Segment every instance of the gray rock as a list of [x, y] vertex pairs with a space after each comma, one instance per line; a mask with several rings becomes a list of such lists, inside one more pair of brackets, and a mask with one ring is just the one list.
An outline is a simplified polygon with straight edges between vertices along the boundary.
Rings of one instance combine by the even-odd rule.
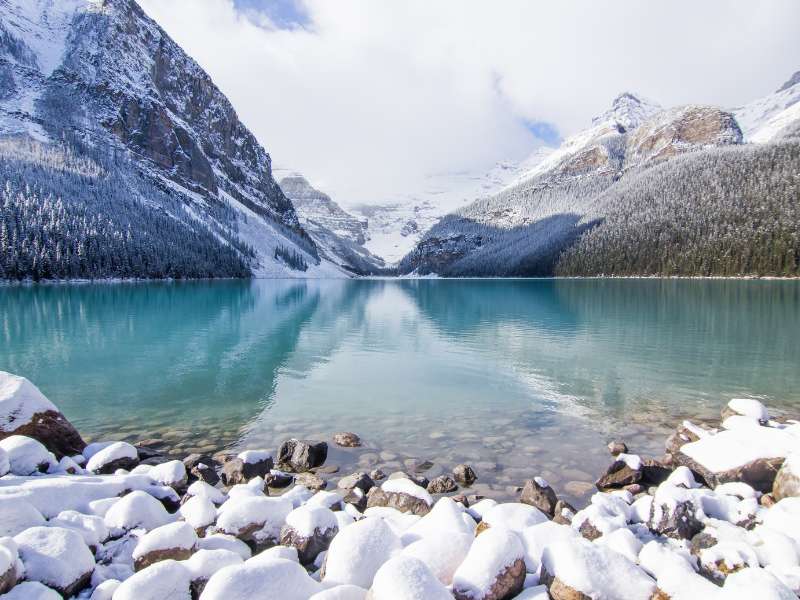
[[367, 508], [375, 506], [379, 506], [395, 508], [401, 512], [407, 512], [421, 516], [423, 516], [429, 512], [431, 507], [423, 500], [405, 493], [387, 492], [376, 486], [371, 489], [367, 495]]
[[596, 487], [601, 491], [611, 489], [619, 489], [631, 484], [638, 483], [642, 478], [642, 471], [631, 469], [623, 460], [616, 460], [610, 465], [606, 471], [595, 483]]
[[611, 441], [608, 445], [609, 452], [614, 456], [616, 456], [622, 453], [628, 453], [628, 448], [626, 444], [620, 441]]
[[525, 481], [520, 498], [520, 502], [536, 507], [551, 518], [555, 515], [555, 510], [558, 499], [554, 490], [548, 485], [542, 485], [535, 479], [531, 479]]
[[345, 447], [359, 447], [362, 443], [360, 438], [357, 434], [350, 432], [342, 432], [334, 434], [333, 439], [334, 443], [340, 446]]
[[300, 563], [304, 565], [311, 565], [320, 553], [327, 550], [332, 540], [338, 532], [337, 528], [330, 529], [323, 531], [316, 528], [311, 536], [304, 536], [288, 525], [284, 525], [281, 530], [280, 539], [280, 544], [283, 546], [293, 547], [297, 550]]
[[472, 485], [478, 477], [472, 467], [466, 464], [458, 464], [453, 470], [453, 474], [456, 482], [463, 486], [468, 487]]
[[318, 491], [327, 488], [327, 482], [318, 475], [308, 472], [297, 473], [295, 477], [295, 483], [303, 486], [313, 491]]
[[363, 472], [357, 472], [340, 479], [337, 485], [340, 489], [350, 490], [357, 487], [366, 493], [375, 485], [373, 479], [367, 474]]
[[327, 442], [317, 442], [301, 440], [293, 438], [284, 442], [280, 447], [278, 453], [278, 464], [285, 470], [297, 472], [303, 472], [313, 468], [323, 465], [327, 457], [328, 447]]
[[458, 487], [454, 479], [447, 475], [441, 475], [430, 481], [427, 486], [427, 491], [432, 494], [439, 494], [448, 493], [456, 491]]
[[679, 501], [672, 505], [662, 504], [657, 512], [657, 495], [651, 507], [648, 523], [648, 528], [653, 532], [677, 539], [691, 539], [703, 529], [703, 525], [695, 516], [696, 508], [691, 501]]

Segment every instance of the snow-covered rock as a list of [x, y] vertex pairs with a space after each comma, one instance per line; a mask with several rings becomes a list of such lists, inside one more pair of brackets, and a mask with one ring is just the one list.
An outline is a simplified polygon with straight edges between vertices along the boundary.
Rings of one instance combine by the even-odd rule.
[[559, 598], [570, 590], [574, 593], [578, 592], [590, 598], [612, 598], [620, 600], [649, 600], [656, 588], [655, 582], [634, 563], [621, 554], [600, 545], [578, 538], [565, 538], [547, 546], [542, 554], [542, 581], [548, 586], [551, 596]]
[[372, 487], [367, 496], [367, 507], [387, 507], [394, 508], [403, 512], [408, 512], [418, 515], [426, 515], [433, 503], [433, 498], [425, 489], [417, 485], [409, 479], [405, 478], [388, 479], [379, 487]]
[[66, 597], [71, 596], [84, 587], [89, 581], [95, 566], [94, 556], [85, 543], [81, 535], [74, 530], [58, 527], [39, 527], [30, 528], [15, 536], [14, 540], [18, 546], [20, 558], [24, 565], [26, 578], [33, 581], [38, 581], [58, 591]]
[[110, 474], [115, 472], [119, 469], [130, 470], [138, 464], [138, 452], [134, 446], [126, 442], [119, 441], [111, 443], [90, 456], [87, 461], [86, 468], [87, 470], [97, 474]]
[[476, 537], [465, 559], [454, 573], [452, 585], [453, 594], [457, 600], [488, 600], [496, 598], [512, 597], [522, 590], [525, 578], [524, 548], [517, 534], [502, 527], [492, 527]]
[[174, 522], [153, 529], [140, 538], [132, 555], [134, 562], [135, 569], [139, 571], [159, 561], [168, 559], [179, 560], [184, 560], [190, 557], [196, 548], [197, 540], [198, 539], [193, 527], [189, 524], [184, 522]]
[[93, 591], [89, 599], [90, 600], [113, 600], [113, 596], [117, 589], [121, 585], [121, 581], [113, 579], [108, 579], [99, 584]]
[[13, 588], [7, 593], [0, 596], [4, 600], [63, 600], [61, 594], [49, 587], [37, 581], [24, 581]]
[[15, 586], [24, 573], [24, 567], [19, 558], [18, 545], [11, 537], [0, 538], [0, 595], [5, 593]]
[[285, 524], [281, 530], [280, 539], [281, 545], [293, 547], [297, 550], [299, 560], [303, 565], [313, 563], [319, 553], [328, 549], [331, 541], [338, 532], [338, 522], [334, 513], [328, 507], [307, 505], [292, 510], [287, 516]]
[[346, 585], [338, 585], [316, 593], [309, 598], [309, 600], [366, 600], [367, 590], [357, 586], [345, 584]]
[[548, 521], [539, 524], [533, 525], [522, 530], [520, 537], [522, 541], [525, 554], [524, 557], [527, 571], [533, 573], [538, 572], [544, 550], [548, 545], [558, 540], [566, 538], [574, 538], [579, 537], [578, 532], [568, 525]]
[[217, 516], [217, 509], [213, 503], [207, 497], [201, 496], [192, 496], [180, 507], [179, 512], [183, 519], [193, 527], [196, 531], [200, 532], [210, 525], [213, 524]]
[[161, 485], [168, 486], [178, 489], [185, 487], [188, 481], [188, 475], [185, 466], [182, 461], [176, 460], [172, 460], [152, 467], [147, 474], [155, 482]]
[[0, 440], [0, 450], [4, 451], [9, 467], [10, 472], [16, 475], [24, 476], [39, 472], [45, 472], [52, 466], [58, 465], [54, 455], [37, 440], [26, 436], [18, 435], [12, 435]]
[[772, 489], [772, 494], [775, 499], [779, 501], [785, 498], [800, 496], [800, 450], [799, 450], [788, 455], [777, 474]]
[[[0, 370], [0, 440], [11, 435], [21, 435], [31, 437], [42, 443], [59, 457], [80, 453], [85, 445], [79, 434], [53, 403], [48, 400], [35, 385], [23, 377]], [[0, 464], [0, 476], [3, 468]]]
[[372, 587], [370, 591], [370, 600], [452, 600], [452, 596], [446, 587], [434, 575], [425, 563], [418, 559], [408, 555], [402, 554], [390, 559], [380, 567], [375, 575]]
[[196, 552], [187, 560], [182, 562], [190, 574], [192, 591], [193, 597], [199, 597], [208, 581], [212, 575], [224, 567], [241, 564], [244, 559], [237, 553], [226, 549], [206, 550], [201, 549]]
[[247, 544], [232, 535], [215, 533], [198, 539], [198, 545], [199, 549], [212, 550], [222, 549], [231, 551], [239, 555], [244, 560], [251, 558], [252, 552]]
[[126, 495], [111, 506], [105, 514], [104, 521], [107, 527], [112, 530], [117, 529], [128, 530], [140, 527], [149, 530], [162, 526], [174, 520], [173, 516], [169, 514], [160, 502], [150, 495], [141, 491], [135, 491]]
[[289, 560], [276, 558], [261, 562], [228, 566], [218, 571], [210, 578], [199, 600], [251, 600], [258, 597], [269, 598], [279, 598], [283, 600], [306, 600], [314, 594], [322, 590], [322, 586], [311, 578], [299, 563]]
[[49, 521], [47, 525], [72, 529], [79, 533], [89, 547], [97, 547], [109, 537], [109, 531], [105, 523], [103, 518], [95, 515], [86, 515], [74, 510], [68, 510], [60, 513], [54, 518]]
[[243, 539], [251, 539], [257, 542], [264, 542], [270, 539], [274, 544], [278, 541], [281, 528], [292, 509], [291, 503], [283, 498], [257, 497], [246, 497], [231, 498], [218, 509], [217, 527], [221, 531]]
[[2, 448], [0, 446], [0, 478], [10, 472], [11, 467], [7, 452]]
[[222, 491], [214, 487], [203, 481], [196, 481], [189, 485], [186, 494], [189, 496], [197, 496], [204, 497], [216, 505], [220, 505], [226, 501], [227, 497]]
[[439, 581], [445, 585], [450, 585], [454, 575], [459, 566], [465, 559], [474, 540], [474, 534], [442, 529], [409, 544], [403, 549], [402, 554], [413, 557], [422, 561]]
[[351, 584], [367, 589], [371, 587], [376, 571], [391, 557], [402, 550], [400, 539], [383, 519], [371, 517], [356, 522], [342, 530], [331, 542], [326, 558], [323, 580], [326, 584]]
[[505, 528], [513, 531], [520, 532], [530, 526], [545, 522], [548, 520], [547, 516], [540, 510], [532, 506], [519, 503], [502, 503], [493, 507], [484, 514], [481, 525], [484, 526]]
[[190, 586], [191, 582], [191, 573], [184, 563], [173, 560], [165, 560], [156, 563], [138, 572], [123, 582], [114, 593], [113, 600], [191, 600]]

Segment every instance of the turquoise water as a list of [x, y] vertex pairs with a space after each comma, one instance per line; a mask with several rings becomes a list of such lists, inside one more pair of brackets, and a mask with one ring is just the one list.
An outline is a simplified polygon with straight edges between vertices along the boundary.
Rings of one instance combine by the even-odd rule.
[[482, 491], [503, 493], [526, 477], [544, 473], [575, 497], [608, 461], [601, 448], [610, 438], [626, 438], [636, 451], [662, 452], [665, 434], [680, 417], [713, 417], [731, 396], [757, 396], [778, 411], [800, 414], [800, 281], [616, 280], [394, 280], [318, 281], [263, 280], [206, 282], [23, 286], [0, 286], [0, 369], [29, 376], [89, 438], [164, 438], [179, 452], [226, 447], [274, 447], [288, 435], [329, 436], [337, 430], [352, 430], [365, 437], [366, 449], [332, 454], [332, 461], [393, 469], [408, 457], [435, 459], [434, 473], [463, 460], [478, 464]]

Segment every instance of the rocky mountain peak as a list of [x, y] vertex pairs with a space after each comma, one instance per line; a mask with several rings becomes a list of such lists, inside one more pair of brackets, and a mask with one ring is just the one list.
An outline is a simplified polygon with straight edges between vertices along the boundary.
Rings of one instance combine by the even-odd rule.
[[596, 126], [603, 124], [615, 124], [621, 134], [634, 129], [650, 117], [662, 110], [661, 106], [654, 102], [647, 99], [640, 95], [630, 92], [623, 92], [613, 100], [611, 108], [593, 119], [592, 124]]

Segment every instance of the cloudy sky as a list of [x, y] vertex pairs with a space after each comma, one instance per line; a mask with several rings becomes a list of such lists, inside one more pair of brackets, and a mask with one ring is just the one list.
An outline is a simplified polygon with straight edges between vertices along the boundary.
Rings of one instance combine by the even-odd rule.
[[343, 204], [382, 202], [423, 188], [426, 175], [447, 172], [483, 172], [500, 160], [521, 160], [540, 144], [553, 144], [588, 125], [621, 91], [635, 91], [668, 106], [695, 101], [733, 107], [771, 92], [800, 67], [800, 3], [795, 0], [732, 1], [718, 0], [511, 1], [422, 0], [139, 0], [140, 4], [204, 67], [233, 103], [240, 116], [272, 155], [274, 164], [297, 169]]

